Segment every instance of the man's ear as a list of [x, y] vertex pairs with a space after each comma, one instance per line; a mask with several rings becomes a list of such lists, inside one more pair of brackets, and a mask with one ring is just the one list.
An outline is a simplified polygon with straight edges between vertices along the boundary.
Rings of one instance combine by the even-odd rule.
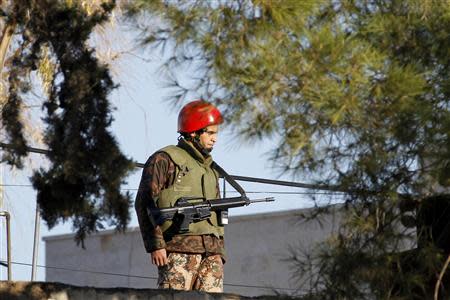
[[193, 138], [197, 135], [195, 134], [197, 133], [193, 132], [191, 134], [190, 132], [190, 137]]

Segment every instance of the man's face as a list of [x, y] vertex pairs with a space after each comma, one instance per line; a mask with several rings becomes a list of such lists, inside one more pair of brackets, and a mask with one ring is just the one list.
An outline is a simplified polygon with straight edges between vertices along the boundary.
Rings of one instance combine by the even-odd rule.
[[218, 125], [213, 125], [206, 127], [204, 132], [199, 136], [199, 142], [201, 146], [208, 150], [212, 150], [215, 143], [216, 144], [219, 127]]

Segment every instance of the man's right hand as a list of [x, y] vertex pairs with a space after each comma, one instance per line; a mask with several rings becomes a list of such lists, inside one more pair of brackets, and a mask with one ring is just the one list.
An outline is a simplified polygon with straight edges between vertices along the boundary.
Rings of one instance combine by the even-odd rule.
[[165, 248], [161, 249], [159, 249], [152, 252], [151, 253], [151, 260], [153, 264], [159, 267], [159, 266], [163, 266], [167, 264], [168, 262], [167, 257], [167, 253]]

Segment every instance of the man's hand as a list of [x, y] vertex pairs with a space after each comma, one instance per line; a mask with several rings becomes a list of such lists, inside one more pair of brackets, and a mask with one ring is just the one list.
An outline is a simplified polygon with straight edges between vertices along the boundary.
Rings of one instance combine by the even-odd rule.
[[165, 248], [161, 249], [159, 249], [152, 252], [151, 253], [151, 259], [152, 263], [159, 267], [159, 266], [163, 266], [167, 264], [168, 262], [167, 257], [167, 253]]

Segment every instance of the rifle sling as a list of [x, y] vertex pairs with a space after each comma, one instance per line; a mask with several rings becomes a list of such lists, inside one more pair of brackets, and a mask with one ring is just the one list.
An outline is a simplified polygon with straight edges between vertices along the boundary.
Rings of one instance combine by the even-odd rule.
[[246, 194], [244, 190], [221, 166], [219, 166], [214, 160], [211, 165], [212, 168], [216, 170], [219, 174], [219, 175], [223, 176], [226, 181], [237, 191], [241, 194], [242, 197], [247, 198]]

